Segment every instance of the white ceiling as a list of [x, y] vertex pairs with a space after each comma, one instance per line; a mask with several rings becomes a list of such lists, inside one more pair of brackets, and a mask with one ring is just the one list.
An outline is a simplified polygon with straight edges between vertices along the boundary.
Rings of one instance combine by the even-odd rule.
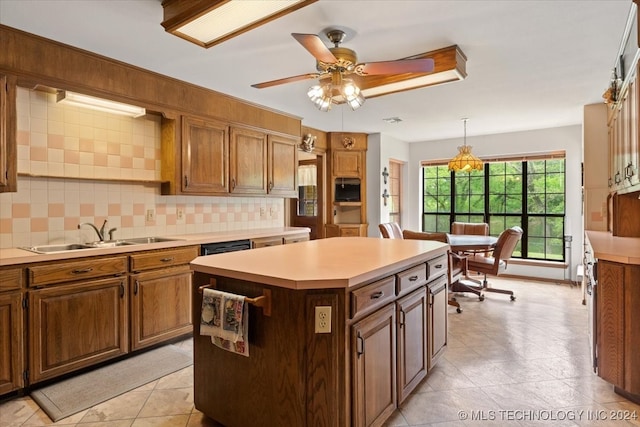
[[[351, 1], [323, 0], [214, 47], [205, 49], [165, 32], [160, 24], [163, 19], [162, 0], [0, 0], [0, 23], [97, 53], [300, 117], [305, 125], [327, 131], [379, 132], [406, 142], [459, 138], [463, 131], [462, 117], [468, 117], [467, 136], [546, 128], [582, 123], [582, 105], [601, 102], [619, 47], [632, 0], [534, 0], [477, 0]], [[457, 44], [467, 57], [467, 80], [369, 99], [356, 112], [340, 105], [327, 112], [317, 111], [305, 94], [312, 80], [263, 89], [251, 88], [251, 84], [315, 71], [315, 59], [290, 36], [292, 32], [322, 34], [323, 30], [332, 26], [346, 27], [356, 33], [342, 45], [356, 50], [360, 62], [393, 60]], [[404, 121], [387, 125], [382, 118], [398, 116]]]

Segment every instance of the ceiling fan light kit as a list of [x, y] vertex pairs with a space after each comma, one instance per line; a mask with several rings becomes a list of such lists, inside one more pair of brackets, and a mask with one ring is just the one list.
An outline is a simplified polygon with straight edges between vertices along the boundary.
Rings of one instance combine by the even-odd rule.
[[471, 172], [472, 170], [483, 171], [483, 161], [471, 153], [471, 149], [472, 147], [466, 144], [466, 124], [468, 120], [467, 118], [463, 118], [464, 124], [464, 141], [463, 146], [458, 147], [459, 152], [454, 158], [449, 161], [448, 166], [448, 171], [461, 172]]
[[[310, 79], [325, 79], [330, 75], [331, 81], [314, 85], [306, 92], [309, 98], [317, 108], [323, 111], [330, 111], [332, 104], [346, 103], [354, 110], [362, 106], [367, 95], [363, 87], [370, 87], [374, 88], [383, 84], [403, 82], [412, 77], [430, 76], [436, 68], [434, 59], [421, 55], [414, 57], [397, 60], [366, 63], [358, 63], [355, 51], [339, 46], [345, 39], [345, 32], [340, 29], [327, 29], [325, 35], [334, 47], [328, 48], [316, 34], [308, 34], [292, 33], [292, 35], [316, 60], [317, 73], [310, 73], [259, 83], [251, 86], [261, 89], [287, 83]], [[461, 78], [447, 77], [448, 81], [465, 78], [466, 74], [463, 71], [457, 75]], [[397, 88], [395, 86], [386, 92], [406, 90], [408, 88]], [[371, 85], [369, 79], [376, 79], [380, 82]], [[422, 86], [436, 83], [421, 82]], [[384, 93], [373, 93], [374, 97]]]

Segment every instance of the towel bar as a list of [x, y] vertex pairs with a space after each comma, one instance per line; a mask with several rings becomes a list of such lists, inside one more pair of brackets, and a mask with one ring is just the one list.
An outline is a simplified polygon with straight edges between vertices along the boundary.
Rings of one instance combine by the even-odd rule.
[[[245, 295], [245, 302], [258, 307], [261, 307], [265, 316], [271, 316], [271, 289], [263, 289], [263, 295], [254, 298], [246, 297]], [[211, 283], [211, 284], [199, 286], [198, 292], [202, 294], [205, 288], [210, 288], [216, 289], [216, 283]], [[214, 281], [214, 279], [211, 280]]]

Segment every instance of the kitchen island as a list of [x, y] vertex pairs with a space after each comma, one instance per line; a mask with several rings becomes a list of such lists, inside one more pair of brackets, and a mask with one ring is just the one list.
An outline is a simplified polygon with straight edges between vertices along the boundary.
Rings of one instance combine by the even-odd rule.
[[[325, 239], [197, 258], [190, 265], [194, 271], [193, 290], [194, 356], [194, 399], [196, 408], [224, 426], [358, 426], [381, 425], [424, 378], [447, 347], [447, 244], [431, 241], [348, 237]], [[200, 313], [203, 285], [252, 298], [264, 297], [262, 306], [249, 305], [249, 358], [213, 346], [210, 336], [200, 336]]]

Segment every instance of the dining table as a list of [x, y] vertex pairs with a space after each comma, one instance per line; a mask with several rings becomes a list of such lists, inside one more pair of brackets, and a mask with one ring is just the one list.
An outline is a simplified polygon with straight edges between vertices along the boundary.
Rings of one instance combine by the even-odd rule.
[[460, 235], [447, 233], [447, 240], [453, 252], [486, 252], [492, 250], [495, 246], [497, 242], [497, 237], [486, 235]]

